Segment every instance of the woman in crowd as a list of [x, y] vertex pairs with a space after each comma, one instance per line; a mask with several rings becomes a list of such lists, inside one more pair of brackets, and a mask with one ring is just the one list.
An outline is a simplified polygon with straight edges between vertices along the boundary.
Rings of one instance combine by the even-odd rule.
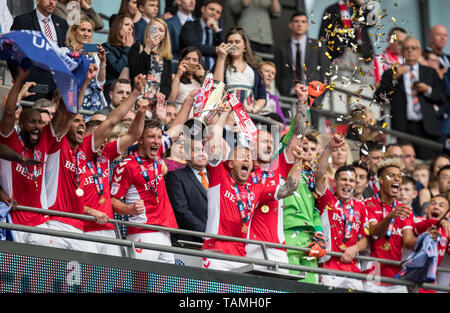
[[128, 16], [118, 16], [114, 21], [111, 27], [107, 43], [103, 44], [107, 54], [106, 79], [104, 94], [109, 103], [109, 91], [113, 82], [119, 78], [123, 78], [130, 79], [130, 75], [127, 71], [128, 60], [128, 56], [130, 49], [134, 43], [134, 24], [132, 18]]
[[[352, 155], [351, 152], [349, 145], [345, 140], [344, 143], [341, 147], [333, 149], [329, 160], [329, 165], [327, 171], [327, 173], [330, 183], [333, 183], [336, 170], [340, 167], [346, 165], [351, 165], [353, 161]], [[334, 185], [329, 185], [332, 186]]]
[[171, 90], [170, 96], [168, 98], [169, 101], [175, 101], [176, 103], [181, 105], [187, 95], [193, 90], [197, 88], [202, 84], [205, 73], [202, 54], [200, 50], [195, 47], [191, 46], [183, 49], [180, 54], [180, 60], [176, 74], [173, 74]]
[[437, 175], [440, 169], [445, 166], [450, 164], [450, 158], [444, 154], [440, 154], [431, 160], [430, 167], [430, 176], [428, 186], [428, 188], [424, 188], [420, 190], [419, 195], [419, 201], [421, 208], [425, 209], [428, 205], [432, 197], [439, 194], [439, 188], [437, 179]]
[[[98, 52], [90, 52], [86, 54], [91, 63], [95, 63], [99, 69], [96, 79], [92, 80], [86, 90], [83, 102], [81, 109], [94, 112], [102, 109], [107, 106], [107, 104], [102, 89], [106, 79], [106, 53], [104, 48], [100, 45], [98, 45]], [[81, 16], [79, 25], [71, 25], [67, 33], [66, 42], [66, 46], [73, 51], [84, 52], [83, 45], [91, 43], [94, 29], [95, 26], [93, 21], [89, 18], [85, 16]], [[89, 116], [85, 116], [85, 120], [89, 121]]]
[[248, 37], [242, 29], [231, 29], [225, 38], [225, 42], [220, 45], [218, 49], [218, 56], [214, 72], [214, 79], [225, 82], [229, 92], [235, 94], [249, 113], [259, 113], [266, 104], [266, 89], [263, 76], [259, 69], [259, 65], [253, 55]]
[[171, 46], [167, 25], [161, 18], [155, 18], [147, 25], [144, 36], [144, 45], [137, 43], [133, 45], [130, 51], [128, 62], [130, 77], [134, 77], [139, 74], [147, 75], [147, 84], [144, 90], [143, 98], [156, 102], [156, 96], [159, 92], [168, 98], [171, 91], [172, 78], [171, 61], [172, 57]]
[[116, 14], [111, 15], [109, 22], [111, 28], [114, 21], [117, 16], [125, 16], [123, 15], [129, 16], [133, 19], [133, 23], [135, 23], [139, 21], [142, 17], [142, 13], [139, 11], [138, 6], [138, 1], [136, 0], [122, 0], [120, 6], [118, 13]]
[[[76, 9], [81, 13], [81, 17], [87, 17], [91, 19], [94, 23], [94, 30], [100, 30], [104, 27], [104, 23], [100, 15], [96, 12], [92, 6], [91, 0], [58, 0], [58, 1], [54, 10], [52, 13], [68, 21], [70, 26], [74, 18], [77, 25], [76, 19], [79, 17], [69, 13], [73, 10]], [[73, 5], [69, 3], [76, 2], [78, 4]]]
[[185, 157], [185, 140], [183, 136], [180, 136], [172, 145], [170, 149], [167, 153], [168, 157], [163, 159], [164, 163], [166, 164], [167, 168], [168, 171], [172, 171], [186, 167], [187, 163]]

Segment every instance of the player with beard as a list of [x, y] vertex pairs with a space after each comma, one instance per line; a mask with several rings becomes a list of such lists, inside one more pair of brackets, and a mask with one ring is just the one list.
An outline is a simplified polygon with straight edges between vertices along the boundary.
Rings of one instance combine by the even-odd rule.
[[[165, 134], [162, 130], [162, 124], [157, 120], [146, 120], [144, 130], [138, 141], [138, 148], [115, 167], [111, 187], [112, 205], [115, 212], [119, 214], [130, 215], [129, 221], [151, 225], [157, 225], [172, 228], [178, 228], [173, 210], [167, 194], [164, 177], [162, 156], [170, 147], [170, 143], [176, 140], [181, 132], [179, 127], [187, 120], [194, 101], [194, 97], [197, 90], [193, 90], [185, 99], [179, 113]], [[170, 234], [166, 232], [154, 231], [133, 227], [128, 227], [127, 240], [171, 246]], [[173, 254], [165, 252], [139, 248], [134, 250], [138, 259], [171, 263], [175, 262]]]
[[[292, 170], [287, 179], [285, 184], [273, 184], [269, 182], [263, 182], [256, 184], [250, 183], [251, 172], [253, 167], [252, 155], [247, 143], [243, 142], [238, 143], [231, 151], [222, 137], [223, 129], [231, 110], [229, 104], [225, 103], [218, 121], [207, 143], [207, 147], [210, 157], [208, 167], [209, 178], [208, 201], [208, 216], [206, 228], [206, 233], [241, 238], [249, 238], [249, 227], [253, 213], [255, 209], [271, 202], [280, 200], [292, 194], [296, 190], [299, 180], [300, 172], [299, 159], [300, 161], [299, 147], [293, 148], [292, 152], [295, 159]], [[205, 238], [202, 249], [237, 256], [247, 256], [246, 245], [242, 243], [209, 238]], [[230, 270], [244, 265], [243, 263], [211, 258], [203, 258], [203, 268], [222, 270]], [[222, 162], [227, 154], [229, 156], [227, 160]]]
[[[19, 68], [15, 83], [8, 95], [2, 120], [0, 124], [0, 141], [25, 158], [33, 159], [38, 162], [46, 162], [51, 149], [66, 133], [74, 114], [69, 113], [61, 99], [51, 123], [43, 127], [41, 115], [37, 109], [26, 109], [20, 114], [18, 123], [19, 131], [15, 130], [14, 126], [16, 122], [15, 110], [21, 88], [29, 72]], [[45, 163], [40, 168], [36, 163], [32, 166], [1, 160], [1, 184], [8, 197], [19, 205], [44, 209], [48, 208], [45, 179], [46, 167]], [[48, 217], [34, 212], [13, 210], [10, 213], [12, 223], [28, 226], [47, 228]], [[50, 246], [49, 237], [37, 234], [13, 231], [13, 240], [18, 242]], [[84, 85], [86, 86], [92, 72], [91, 67]], [[84, 93], [82, 87], [79, 96]]]
[[[345, 165], [338, 168], [334, 176], [335, 193], [333, 194], [328, 186], [328, 181], [326, 171], [328, 164], [328, 159], [333, 149], [338, 148], [344, 145], [344, 140], [339, 134], [335, 134], [331, 139], [327, 146], [320, 156], [316, 173], [315, 182], [315, 188], [316, 192], [319, 196], [317, 203], [323, 225], [328, 251], [344, 253], [341, 257], [332, 257], [326, 256], [322, 261], [321, 267], [336, 270], [357, 273], [361, 272], [356, 263], [355, 256], [361, 251], [367, 249], [368, 245], [367, 234], [365, 230], [367, 226], [367, 216], [365, 204], [353, 198], [356, 180], [356, 174], [355, 169], [351, 166]], [[360, 280], [352, 279], [346, 277], [322, 275], [322, 283], [325, 285], [344, 288], [363, 290], [364, 286]]]
[[[86, 205], [86, 200], [90, 199], [85, 192], [85, 182], [92, 175], [87, 164], [95, 159], [96, 154], [104, 143], [113, 127], [124, 117], [133, 106], [145, 83], [145, 78], [142, 74], [135, 78], [135, 87], [128, 99], [108, 115], [107, 119], [100, 124], [92, 134], [85, 136], [86, 128], [82, 114], [77, 114], [74, 118], [66, 135], [53, 148], [49, 154], [47, 164], [46, 179], [49, 208], [53, 210], [94, 216], [98, 224], [105, 224], [108, 218], [107, 214], [101, 210], [95, 209]], [[80, 233], [84, 232], [84, 221], [77, 219], [59, 216], [51, 216], [47, 226], [51, 229]], [[61, 248], [86, 251], [86, 242], [79, 240], [60, 237], [51, 237], [52, 246]], [[122, 140], [124, 147], [131, 145], [136, 137], [135, 133], [126, 140]], [[99, 69], [95, 66], [95, 72]]]
[[[412, 210], [408, 208], [398, 201], [399, 192], [399, 188], [402, 182], [402, 172], [404, 169], [404, 163], [398, 159], [388, 159], [377, 164], [377, 175], [380, 186], [379, 192], [365, 201], [369, 217], [370, 235], [370, 255], [373, 257], [397, 261], [401, 261], [402, 251], [402, 247], [409, 249], [413, 249], [417, 239], [414, 235], [413, 230], [413, 217]], [[407, 292], [406, 287], [366, 282], [365, 289], [372, 292]], [[373, 274], [386, 277], [392, 277], [402, 269], [398, 266], [375, 263], [375, 269], [371, 271]]]
[[[249, 182], [252, 184], [262, 184], [277, 185], [282, 184], [288, 175], [292, 167], [294, 160], [292, 149], [296, 148], [297, 144], [301, 144], [302, 139], [298, 138], [304, 135], [304, 128], [306, 113], [304, 116], [301, 112], [306, 112], [307, 108], [306, 103], [308, 94], [307, 87], [301, 84], [297, 84], [295, 90], [298, 97], [298, 105], [296, 119], [294, 134], [291, 138], [296, 144], [288, 143], [287, 148], [280, 153], [276, 159], [272, 162], [272, 155], [274, 151], [274, 140], [271, 134], [267, 131], [259, 131], [257, 149], [257, 159], [253, 161], [253, 169], [251, 173]], [[283, 200], [265, 203], [261, 203], [254, 211], [250, 227], [248, 239], [275, 243], [280, 244], [285, 244], [285, 239], [283, 227]], [[288, 257], [286, 249], [271, 248], [267, 248], [266, 251], [269, 260], [285, 263], [289, 263]], [[261, 245], [247, 244], [247, 256], [255, 258], [265, 259], [264, 252]], [[307, 155], [308, 151], [308, 145], [306, 140], [303, 140], [302, 150], [297, 152]], [[288, 269], [279, 269], [280, 272], [288, 272]], [[255, 266], [258, 268], [265, 268], [261, 266]]]

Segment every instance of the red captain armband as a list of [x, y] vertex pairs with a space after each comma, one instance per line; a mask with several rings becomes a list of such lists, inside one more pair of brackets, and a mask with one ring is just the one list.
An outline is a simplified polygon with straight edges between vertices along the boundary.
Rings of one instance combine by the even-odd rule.
[[428, 230], [427, 229], [438, 224], [439, 222], [439, 220], [435, 219], [428, 219], [421, 222], [415, 224], [413, 230], [416, 235], [419, 235], [424, 232]]

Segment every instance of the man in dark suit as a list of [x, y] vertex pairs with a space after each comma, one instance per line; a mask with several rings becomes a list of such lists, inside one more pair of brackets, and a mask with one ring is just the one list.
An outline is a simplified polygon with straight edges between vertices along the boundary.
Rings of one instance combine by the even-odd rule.
[[[407, 133], [430, 140], [439, 141], [442, 127], [442, 120], [438, 114], [439, 106], [445, 104], [446, 100], [442, 89], [442, 85], [438, 75], [434, 69], [429, 67], [423, 66], [418, 63], [422, 53], [420, 42], [414, 37], [409, 36], [402, 42], [402, 54], [406, 62], [395, 69], [390, 69], [383, 74], [380, 87], [375, 91], [375, 97], [379, 102], [383, 102], [383, 99], [388, 99], [391, 105], [392, 125], [392, 129]], [[418, 145], [414, 145], [417, 157], [424, 160], [432, 158], [437, 152], [425, 147]]]
[[[207, 197], [208, 179], [206, 173], [206, 168], [208, 160], [201, 141], [190, 141], [190, 158], [188, 158], [186, 167], [182, 169], [171, 171], [166, 175], [165, 179], [167, 191], [178, 225], [180, 229], [190, 230], [204, 232], [206, 228], [207, 214]], [[171, 236], [177, 240], [183, 240], [195, 242], [203, 242], [202, 237], [179, 235]]]
[[[65, 47], [66, 35], [68, 28], [67, 21], [53, 14], [56, 4], [56, 0], [36, 0], [36, 9], [31, 12], [15, 17], [10, 31], [19, 30], [29, 30], [40, 31], [51, 41], [60, 47]], [[53, 92], [56, 88], [56, 85], [50, 72], [44, 70], [39, 68], [33, 67], [27, 80], [41, 84], [49, 85], [48, 94], [44, 95], [37, 95], [30, 97], [24, 100], [33, 101], [41, 97], [52, 99]], [[14, 79], [17, 74], [17, 69], [12, 67], [9, 68]]]
[[220, 19], [223, 8], [222, 4], [220, 0], [205, 0], [201, 8], [201, 17], [197, 20], [185, 23], [181, 29], [179, 47], [180, 51], [189, 46], [195, 46], [202, 52], [207, 70], [212, 70], [217, 54], [217, 48], [224, 40], [225, 34], [218, 24], [218, 20]]
[[[277, 69], [276, 82], [276, 86], [281, 95], [286, 96], [295, 96], [294, 87], [294, 82], [296, 78], [307, 84], [309, 82], [314, 80], [323, 81], [326, 72], [330, 64], [325, 54], [324, 49], [318, 47], [317, 42], [306, 36], [309, 26], [309, 22], [306, 13], [299, 11], [292, 14], [289, 26], [291, 33], [291, 39], [277, 46], [274, 51], [274, 61]], [[301, 49], [297, 52], [297, 48]]]

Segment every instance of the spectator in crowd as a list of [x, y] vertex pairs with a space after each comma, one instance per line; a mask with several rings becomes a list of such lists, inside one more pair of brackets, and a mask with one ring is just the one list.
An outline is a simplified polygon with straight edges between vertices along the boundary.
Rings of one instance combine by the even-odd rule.
[[[356, 201], [353, 196], [356, 180], [356, 173], [354, 168], [350, 165], [345, 164], [337, 169], [335, 173], [334, 182], [335, 186], [329, 186], [326, 170], [328, 166], [328, 158], [332, 155], [332, 151], [344, 145], [345, 141], [339, 134], [335, 134], [331, 139], [321, 156], [320, 156], [316, 173], [315, 189], [319, 197], [317, 201], [322, 221], [325, 229], [325, 236], [327, 244], [327, 250], [335, 252], [341, 252], [344, 254], [340, 257], [325, 257], [321, 266], [328, 269], [339, 270], [356, 273], [360, 273], [362, 271], [357, 267], [355, 257], [359, 252], [367, 249], [368, 245], [368, 240], [366, 230], [368, 220], [366, 211], [366, 207], [363, 202]], [[322, 284], [330, 286], [360, 290], [364, 289], [362, 281], [343, 277], [339, 277], [327, 275], [322, 275]], [[353, 218], [359, 214], [359, 218]], [[332, 192], [333, 188], [336, 192]]]
[[[402, 54], [405, 60], [405, 64], [397, 67], [394, 75], [394, 69], [387, 70], [383, 75], [380, 86], [375, 93], [375, 98], [379, 101], [385, 97], [391, 104], [392, 123], [391, 127], [395, 130], [409, 133], [416, 136], [431, 140], [439, 140], [441, 133], [442, 121], [435, 112], [434, 106], [440, 106], [446, 103], [445, 95], [442, 90], [442, 85], [436, 72], [431, 68], [422, 66], [418, 63], [422, 52], [420, 43], [416, 38], [409, 36], [402, 43]], [[422, 146], [415, 144], [414, 148], [419, 159], [427, 160], [432, 158], [435, 153], [431, 150]], [[394, 84], [394, 81], [399, 83]]]
[[278, 45], [274, 49], [274, 61], [277, 69], [276, 86], [281, 95], [288, 97], [294, 96], [294, 87], [296, 79], [302, 81], [306, 84], [315, 80], [324, 82], [325, 78], [325, 74], [328, 70], [330, 62], [326, 56], [324, 48], [319, 47], [316, 41], [311, 38], [307, 37], [307, 32], [309, 28], [309, 22], [307, 13], [299, 11], [292, 14], [290, 21], [288, 25], [291, 32], [291, 39]]
[[[105, 214], [109, 220], [114, 218], [111, 201], [110, 185], [109, 180], [109, 171], [111, 163], [123, 154], [127, 152], [128, 148], [136, 142], [140, 137], [143, 131], [144, 126], [145, 112], [148, 108], [148, 101], [144, 100], [138, 101], [136, 117], [126, 133], [122, 135], [117, 139], [111, 141], [110, 134], [118, 124], [119, 116], [114, 120], [111, 120], [114, 115], [119, 115], [117, 110], [121, 110], [120, 115], [123, 115], [133, 104], [133, 100], [137, 98], [139, 91], [135, 91], [126, 104], [110, 114], [107, 119], [100, 124], [95, 130], [92, 136], [93, 143], [99, 135], [105, 140], [96, 153], [86, 153], [87, 176], [84, 182], [84, 190], [85, 194], [84, 205]], [[112, 223], [99, 224], [95, 222], [85, 221], [83, 229], [86, 234], [112, 238], [116, 238], [115, 227]], [[86, 251], [93, 253], [99, 253], [108, 255], [121, 256], [120, 246], [90, 241], [86, 243]], [[89, 136], [86, 136], [84, 140], [89, 141]], [[141, 86], [143, 86], [144, 79], [142, 79]], [[101, 136], [106, 133], [108, 136]]]
[[428, 188], [429, 184], [430, 176], [430, 166], [426, 164], [422, 163], [416, 165], [413, 172], [412, 177], [415, 181], [420, 182], [424, 188]]
[[249, 37], [252, 50], [268, 54], [272, 53], [272, 47], [274, 43], [271, 24], [271, 19], [280, 19], [282, 9], [279, 0], [265, 0], [261, 1], [247, 0], [230, 0], [230, 7], [233, 14], [237, 16], [236, 26], [245, 30]]
[[[36, 9], [28, 13], [15, 17], [10, 31], [21, 30], [30, 30], [42, 32], [51, 42], [60, 47], [65, 47], [66, 35], [68, 28], [68, 24], [64, 19], [52, 14], [56, 5], [56, 0], [40, 0], [36, 2]], [[56, 88], [56, 85], [50, 72], [37, 67], [32, 67], [30, 74], [27, 79], [33, 82], [38, 82], [49, 87], [48, 92], [44, 97], [51, 99], [53, 93]], [[14, 80], [17, 75], [17, 69], [14, 65], [9, 67]], [[33, 95], [25, 100], [34, 101], [42, 96], [37, 95]]]
[[49, 100], [45, 98], [41, 98], [36, 101], [35, 102], [32, 107], [33, 109], [37, 109], [41, 115], [42, 122], [44, 126], [50, 123], [56, 110], [56, 108], [53, 103]]
[[386, 140], [383, 132], [370, 128], [370, 126], [382, 126], [383, 121], [377, 121], [372, 110], [365, 106], [360, 106], [362, 107], [357, 107], [350, 111], [350, 116], [354, 121], [350, 122], [347, 132], [346, 139], [351, 140], [362, 142], [371, 141], [377, 141], [382, 143]]
[[283, 111], [276, 95], [270, 92], [270, 89], [275, 79], [276, 75], [276, 67], [274, 63], [270, 61], [264, 61], [260, 63], [260, 69], [263, 76], [266, 88], [266, 104], [259, 113], [260, 114], [268, 117], [276, 121], [281, 128], [282, 131], [287, 124], [284, 116]]
[[177, 114], [178, 114], [178, 110], [177, 105], [176, 105], [172, 103], [168, 103], [166, 106], [165, 125], [166, 128], [170, 128], [170, 127], [172, 123], [175, 119]]
[[120, 105], [125, 102], [130, 95], [132, 91], [131, 83], [128, 79], [120, 78], [113, 82], [111, 86], [109, 93], [110, 102], [109, 105], [100, 111], [105, 115], [107, 115]]
[[[170, 171], [165, 178], [167, 191], [172, 205], [179, 228], [189, 230], [201, 232], [205, 232], [207, 217], [207, 194], [209, 186], [208, 175], [206, 169], [208, 157], [201, 141], [191, 140], [186, 146], [190, 147], [187, 154], [187, 166], [181, 169]], [[174, 240], [183, 240], [195, 242], [204, 242], [201, 237], [176, 234]]]
[[387, 47], [383, 53], [374, 56], [374, 63], [373, 61], [375, 80], [375, 86], [378, 88], [380, 84], [382, 75], [386, 70], [404, 63], [402, 52], [402, 42], [407, 36], [406, 30], [400, 27], [394, 27], [389, 30], [388, 36], [386, 38], [387, 43]]
[[177, 8], [176, 14], [172, 17], [167, 19], [166, 21], [168, 28], [172, 46], [173, 62], [173, 68], [176, 68], [176, 62], [181, 60], [180, 55], [180, 33], [182, 28], [185, 23], [190, 21], [194, 21], [193, 11], [195, 10], [196, 0], [176, 0]]
[[398, 200], [402, 203], [409, 209], [413, 211], [415, 217], [416, 216], [420, 216], [424, 215], [424, 212], [418, 211], [413, 207], [413, 200], [417, 197], [418, 193], [416, 186], [416, 181], [411, 177], [407, 176], [403, 176], [402, 178], [402, 182], [399, 188], [398, 196]]
[[450, 56], [445, 54], [443, 50], [444, 50], [447, 45], [448, 41], [448, 32], [444, 25], [435, 25], [430, 29], [429, 36], [429, 45], [426, 50], [435, 52], [434, 53], [438, 56], [440, 65], [440, 71], [445, 72], [444, 79], [444, 92], [446, 93], [447, 99], [450, 97], [450, 75], [449, 71], [450, 65]]
[[400, 144], [396, 143], [393, 143], [386, 146], [386, 159], [391, 158], [395, 158], [401, 160], [403, 160], [404, 156], [403, 155], [403, 151]]
[[128, 64], [131, 75], [144, 74], [147, 78], [147, 84], [141, 96], [154, 104], [156, 103], [155, 99], [159, 94], [163, 94], [167, 99], [171, 91], [172, 75], [171, 62], [172, 56], [170, 39], [166, 23], [161, 18], [154, 18], [147, 26], [144, 37], [144, 44], [137, 43], [133, 45], [129, 53]]
[[144, 34], [147, 26], [150, 21], [158, 16], [158, 9], [159, 0], [138, 0], [138, 8], [142, 15], [140, 20], [134, 24], [134, 31], [135, 29], [134, 35], [136, 43], [143, 44], [145, 41]]
[[[443, 84], [444, 88], [446, 87], [444, 83], [444, 77], [446, 73], [448, 69], [449, 68], [441, 67], [442, 66], [440, 62], [439, 55], [434, 52], [435, 51], [424, 50], [423, 53], [423, 59], [421, 60], [421, 64], [425, 66], [431, 67], [435, 69], [437, 73]], [[444, 89], [447, 95], [448, 92]]]
[[110, 28], [112, 28], [113, 23], [117, 16], [128, 16], [133, 20], [133, 24], [138, 22], [142, 17], [142, 13], [139, 11], [138, 4], [138, 0], [122, 0], [117, 14], [114, 14], [110, 16], [109, 21]]
[[359, 201], [363, 201], [364, 199], [364, 191], [369, 185], [369, 171], [367, 165], [360, 160], [357, 160], [352, 163], [352, 165], [355, 171], [355, 184], [356, 182], [354, 193], [354, 198]]
[[[90, 83], [86, 90], [86, 91], [81, 109], [88, 111], [97, 111], [102, 109], [108, 105], [103, 94], [102, 88], [106, 79], [106, 63], [107, 59], [105, 50], [99, 43], [98, 48], [98, 52], [90, 52], [86, 53], [86, 56], [90, 62], [97, 65], [99, 69], [98, 76], [92, 81]], [[84, 44], [91, 44], [94, 28], [94, 24], [91, 19], [81, 16], [78, 24], [74, 24], [70, 26], [67, 34], [66, 45], [72, 51], [84, 52]], [[89, 120], [89, 115], [83, 115], [86, 122]]]
[[168, 155], [165, 159], [164, 157], [163, 160], [166, 165], [169, 172], [172, 171], [179, 169], [185, 168], [187, 163], [185, 157], [185, 140], [183, 136], [181, 136], [175, 141], [174, 141], [171, 147], [168, 151]]
[[232, 29], [227, 35], [224, 42], [219, 46], [217, 63], [214, 72], [214, 79], [224, 82], [227, 86], [228, 92], [235, 94], [247, 111], [251, 113], [259, 113], [266, 104], [266, 89], [263, 76], [255, 59], [250, 46], [248, 37], [242, 29]]
[[[409, 249], [413, 249], [417, 239], [413, 232], [413, 212], [398, 200], [399, 192], [399, 188], [402, 182], [402, 172], [404, 169], [404, 163], [397, 159], [388, 159], [379, 163], [377, 167], [377, 174], [380, 187], [380, 192], [365, 201], [369, 218], [370, 236], [370, 255], [373, 257], [397, 261], [401, 261], [402, 251], [402, 247]], [[374, 282], [365, 282], [365, 290], [372, 292], [406, 292], [406, 286], [381, 284]], [[382, 263], [370, 272], [373, 274], [388, 277], [392, 277], [400, 271], [401, 267]]]
[[[0, 162], [1, 173], [0, 182], [8, 198], [20, 205], [47, 209], [47, 195], [45, 186], [44, 173], [48, 165], [47, 158], [51, 151], [52, 146], [67, 132], [71, 114], [66, 110], [65, 105], [61, 102], [50, 125], [44, 127], [39, 111], [33, 108], [24, 110], [18, 118], [19, 131], [15, 129], [17, 119], [15, 110], [18, 96], [30, 71], [25, 71], [19, 67], [16, 80], [7, 97], [4, 111], [0, 126], [0, 142], [25, 158], [36, 160], [42, 164], [27, 164], [21, 165], [22, 162]], [[42, 228], [48, 228], [49, 217], [37, 213], [18, 210], [11, 210], [11, 223]], [[26, 232], [19, 232], [13, 231], [13, 240], [17, 242], [41, 245], [51, 246], [50, 237]]]
[[385, 156], [385, 147], [381, 144], [377, 142], [372, 141], [368, 141], [363, 143], [360, 148], [360, 160], [368, 165], [369, 173], [369, 185], [364, 191], [364, 198], [369, 198], [378, 193], [379, 189], [379, 185], [377, 176], [376, 171], [377, 164], [384, 160]]
[[67, 21], [69, 25], [79, 24], [79, 17], [87, 17], [93, 21], [93, 29], [96, 31], [103, 29], [104, 25], [103, 19], [101, 17], [95, 10], [92, 6], [91, 0], [57, 0], [55, 8], [53, 13], [58, 16]]
[[[133, 152], [114, 168], [113, 181], [111, 187], [112, 205], [116, 214], [130, 215], [129, 220], [133, 222], [142, 222], [146, 224], [157, 225], [173, 228], [178, 228], [171, 204], [167, 193], [163, 168], [162, 156], [170, 146], [170, 142], [176, 141], [180, 133], [178, 126], [182, 125], [187, 119], [190, 110], [194, 102], [194, 96], [192, 92], [184, 102], [179, 114], [169, 130], [163, 134], [162, 125], [158, 120], [146, 120], [144, 130], [138, 142], [137, 150]], [[127, 239], [139, 242], [153, 243], [171, 246], [170, 234], [166, 232], [156, 232], [134, 227], [127, 227]], [[136, 258], [141, 259], [171, 263], [175, 262], [173, 254], [165, 252], [136, 248]], [[133, 187], [134, 192], [127, 192]]]
[[429, 167], [430, 175], [428, 186], [428, 188], [423, 188], [419, 193], [419, 202], [421, 207], [424, 208], [428, 205], [431, 198], [435, 195], [439, 194], [438, 178], [438, 174], [439, 170], [449, 164], [450, 164], [450, 159], [446, 154], [441, 154], [432, 159]]
[[403, 153], [403, 161], [405, 165], [405, 175], [413, 177], [412, 176], [415, 169], [416, 161], [416, 156], [414, 146], [412, 143], [408, 142], [401, 142], [401, 146]]
[[134, 43], [134, 38], [133, 34], [134, 30], [134, 26], [132, 18], [127, 16], [119, 16], [114, 20], [109, 33], [107, 42], [102, 45], [106, 52], [107, 59], [106, 70], [106, 80], [103, 91], [108, 103], [110, 101], [109, 94], [113, 82], [120, 78], [124, 78], [130, 80], [130, 74], [128, 68], [128, 55]]
[[172, 79], [171, 93], [167, 100], [174, 101], [177, 103], [182, 103], [187, 95], [193, 90], [200, 87], [203, 81], [205, 74], [205, 72], [202, 54], [198, 48], [191, 46], [183, 49], [179, 56], [180, 61], [178, 64], [177, 70]]
[[218, 51], [218, 47], [224, 40], [224, 31], [218, 26], [218, 20], [220, 19], [223, 7], [220, 0], [207, 0], [202, 2], [201, 11], [201, 15], [199, 19], [185, 23], [181, 29], [180, 34], [179, 51], [183, 50], [185, 47], [192, 46], [197, 47], [201, 52], [203, 56], [205, 65], [205, 70], [210, 71], [212, 70], [216, 60]]
[[[335, 176], [335, 173], [337, 169], [345, 165], [351, 165], [353, 162], [353, 160], [349, 145], [345, 140], [343, 145], [333, 148], [331, 152], [327, 169], [328, 178], [332, 183]], [[328, 187], [332, 187], [331, 183]]]

